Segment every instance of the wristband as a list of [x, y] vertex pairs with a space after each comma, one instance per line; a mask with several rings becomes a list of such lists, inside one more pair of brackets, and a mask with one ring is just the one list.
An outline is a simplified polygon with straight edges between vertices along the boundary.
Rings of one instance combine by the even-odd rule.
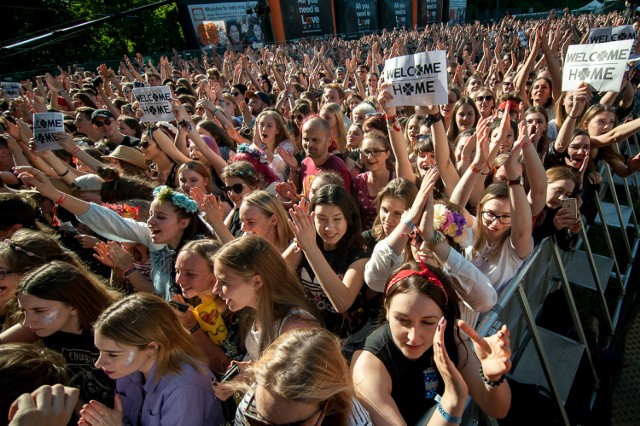
[[441, 399], [440, 395], [436, 395], [435, 400], [438, 402], [437, 407], [438, 411], [445, 420], [447, 422], [455, 424], [461, 424], [462, 422], [462, 417], [460, 417], [454, 416], [448, 413], [444, 409], [441, 404]]
[[132, 264], [131, 266], [124, 271], [123, 275], [125, 279], [127, 279], [129, 275], [130, 275], [137, 270], [136, 266]]
[[481, 170], [477, 168], [472, 164], [471, 164], [469, 168], [470, 168], [473, 173], [477, 174], [481, 174]]
[[438, 122], [442, 120], [443, 117], [441, 113], [439, 112], [437, 113], [428, 115], [428, 122], [429, 126], [431, 126]]
[[571, 119], [577, 119], [580, 117], [578, 116], [574, 117], [569, 114], [567, 114], [567, 117]]
[[397, 114], [390, 116], [385, 115], [386, 119], [387, 122], [390, 123], [395, 122], [397, 118]]
[[81, 148], [77, 146], [70, 152], [71, 156], [76, 156], [76, 155], [80, 150]]
[[505, 182], [507, 186], [507, 187], [516, 186], [522, 186], [521, 177], [518, 177], [518, 178], [511, 180], [506, 180]]
[[59, 177], [63, 177], [67, 175], [70, 171], [70, 169], [68, 166], [65, 171], [66, 172], [61, 173], [63, 174], [58, 174]]
[[63, 192], [61, 192], [61, 194], [57, 200], [56, 200], [54, 204], [60, 205], [66, 200], [67, 196], [67, 194]]
[[404, 223], [412, 229], [416, 229], [416, 225], [410, 220], [406, 217], [403, 218], [403, 223]]
[[189, 329], [189, 333], [193, 334], [195, 332], [201, 328], [200, 323], [198, 322], [196, 322], [196, 325]]
[[461, 157], [461, 160], [464, 161], [471, 161], [472, 159], [472, 157], [463, 157], [465, 156]]
[[482, 366], [479, 367], [479, 372], [481, 380], [487, 385], [492, 388], [498, 387], [499, 385], [503, 383], [506, 377], [507, 376], [503, 374], [497, 381], [492, 381], [488, 379], [485, 375], [483, 371]]

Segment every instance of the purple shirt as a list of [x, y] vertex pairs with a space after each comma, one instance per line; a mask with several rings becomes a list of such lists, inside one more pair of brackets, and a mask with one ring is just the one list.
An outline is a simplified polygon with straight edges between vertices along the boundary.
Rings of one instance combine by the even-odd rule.
[[116, 392], [121, 398], [123, 410], [123, 420], [125, 425], [141, 425], [145, 426], [190, 424], [195, 425], [224, 425], [224, 420], [220, 401], [215, 397], [211, 385], [213, 375], [203, 363], [203, 371], [207, 372], [203, 374], [187, 363], [182, 365], [182, 374], [165, 374], [159, 381], [155, 380], [156, 365], [154, 364], [146, 384], [142, 372], [137, 372], [123, 378], [116, 380]]

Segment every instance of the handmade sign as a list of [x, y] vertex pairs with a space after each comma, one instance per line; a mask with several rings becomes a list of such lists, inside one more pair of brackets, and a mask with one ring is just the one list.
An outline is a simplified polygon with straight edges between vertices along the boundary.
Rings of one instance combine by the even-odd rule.
[[9, 98], [9, 99], [13, 99], [17, 98], [20, 94], [20, 92], [21, 84], [16, 82], [1, 82], [0, 87]]
[[619, 41], [632, 39], [636, 40], [636, 33], [632, 25], [622, 25], [624, 26], [592, 28], [590, 31], [588, 40], [590, 44], [595, 44], [615, 41]]
[[37, 113], [33, 114], [33, 133], [36, 144], [35, 152], [46, 151], [61, 149], [61, 146], [55, 138], [55, 133], [64, 133], [64, 116], [62, 113], [50, 112], [45, 113]]
[[387, 90], [393, 95], [393, 100], [387, 105], [392, 106], [413, 106], [440, 105], [448, 103], [448, 89], [446, 55], [446, 51], [431, 51], [415, 54], [392, 58], [386, 61], [383, 73], [385, 81], [392, 84]]
[[146, 87], [134, 88], [132, 92], [136, 100], [139, 102], [141, 111], [145, 114], [139, 121], [144, 122], [171, 121], [176, 118], [172, 111], [172, 102], [171, 89], [166, 86], [157, 86], [155, 87]]
[[585, 82], [591, 85], [596, 91], [619, 91], [629, 57], [631, 53], [634, 39], [606, 43], [579, 45], [569, 45], [563, 66], [563, 76], [562, 87], [563, 91], [577, 89], [581, 82]]

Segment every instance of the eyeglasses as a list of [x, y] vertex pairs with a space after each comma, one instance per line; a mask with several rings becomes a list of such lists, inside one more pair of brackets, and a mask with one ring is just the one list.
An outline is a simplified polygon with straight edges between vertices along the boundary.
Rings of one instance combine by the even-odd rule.
[[404, 109], [400, 109], [402, 110], [396, 110], [397, 115], [402, 115], [406, 114], [406, 110]]
[[221, 189], [226, 192], [228, 193], [228, 192], [232, 191], [237, 194], [239, 194], [243, 192], [245, 185], [245, 184], [240, 183], [228, 186], [222, 186]]
[[14, 271], [0, 270], [0, 280], [4, 280], [6, 277], [6, 276], [14, 273]]
[[110, 119], [106, 119], [103, 121], [97, 121], [93, 124], [97, 127], [100, 128], [104, 125], [107, 126], [111, 125], [113, 121]]
[[486, 95], [488, 96], [477, 96], [476, 99], [477, 102], [490, 101], [491, 101], [495, 98], [491, 95]]
[[492, 223], [496, 220], [498, 220], [501, 224], [506, 225], [510, 225], [511, 223], [511, 216], [509, 215], [496, 215], [496, 214], [492, 212], [487, 210], [483, 210], [482, 215], [484, 220], [488, 221], [488, 222]]
[[368, 158], [372, 156], [375, 157], [379, 157], [383, 152], [387, 152], [389, 150], [383, 149], [374, 149], [370, 150], [362, 150], [361, 153], [364, 156]]
[[[301, 426], [317, 415], [318, 411], [314, 412], [311, 416], [306, 419], [290, 423], [282, 424], [277, 425], [264, 418], [257, 413], [252, 413], [248, 411], [252, 408], [255, 408], [254, 404], [255, 398], [255, 391], [247, 405], [241, 412], [246, 424], [250, 426]], [[328, 401], [326, 401], [321, 409], [319, 419], [313, 424], [317, 426], [321, 425], [328, 405]]]

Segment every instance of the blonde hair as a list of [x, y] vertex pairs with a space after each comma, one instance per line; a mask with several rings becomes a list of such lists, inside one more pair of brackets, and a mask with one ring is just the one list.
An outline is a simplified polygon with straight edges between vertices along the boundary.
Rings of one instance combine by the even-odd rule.
[[344, 116], [342, 112], [341, 107], [337, 104], [333, 103], [329, 103], [324, 105], [320, 110], [319, 114], [321, 117], [324, 111], [331, 113], [335, 117], [338, 134], [338, 139], [336, 140], [337, 148], [340, 153], [344, 153], [347, 152], [347, 130], [344, 124]]
[[[482, 249], [488, 244], [485, 228], [482, 215], [484, 205], [489, 201], [495, 199], [504, 199], [509, 200], [509, 194], [507, 185], [503, 182], [498, 182], [490, 185], [486, 188], [483, 196], [481, 199], [477, 209], [476, 230], [476, 238], [473, 245], [473, 257], [477, 256]], [[494, 259], [499, 253], [502, 250], [504, 242], [510, 237], [511, 229], [510, 227], [497, 241], [494, 246], [494, 250], [488, 255], [489, 259]]]
[[324, 423], [339, 426], [348, 426], [352, 407], [353, 391], [349, 368], [341, 352], [339, 339], [325, 329], [315, 328], [291, 330], [276, 339], [265, 351], [259, 360], [249, 369], [249, 373], [253, 378], [256, 385], [266, 388], [270, 392], [289, 400], [310, 404], [327, 404]]
[[275, 215], [279, 220], [275, 225], [275, 246], [281, 253], [289, 246], [294, 237], [293, 231], [289, 225], [287, 214], [283, 207], [281, 202], [273, 195], [263, 190], [259, 190], [251, 193], [243, 198], [243, 207], [255, 206], [259, 208], [265, 216], [270, 217]]
[[245, 335], [255, 318], [261, 325], [259, 340], [259, 349], [261, 353], [269, 344], [275, 340], [276, 332], [273, 326], [279, 324], [293, 308], [300, 308], [314, 315], [315, 310], [306, 297], [305, 289], [273, 245], [261, 238], [253, 236], [246, 236], [226, 243], [214, 257], [214, 261], [233, 270], [237, 274], [244, 277], [260, 276], [262, 284], [257, 291], [258, 295], [257, 307], [255, 311], [248, 309], [241, 319]]
[[150, 343], [157, 343], [156, 368], [156, 380], [160, 380], [164, 376], [168, 374], [181, 374], [183, 364], [188, 364], [204, 373], [203, 365], [204, 356], [200, 348], [193, 338], [181, 324], [174, 310], [160, 297], [147, 293], [136, 293], [113, 304], [100, 315], [94, 326], [94, 332], [121, 344], [147, 349]]

